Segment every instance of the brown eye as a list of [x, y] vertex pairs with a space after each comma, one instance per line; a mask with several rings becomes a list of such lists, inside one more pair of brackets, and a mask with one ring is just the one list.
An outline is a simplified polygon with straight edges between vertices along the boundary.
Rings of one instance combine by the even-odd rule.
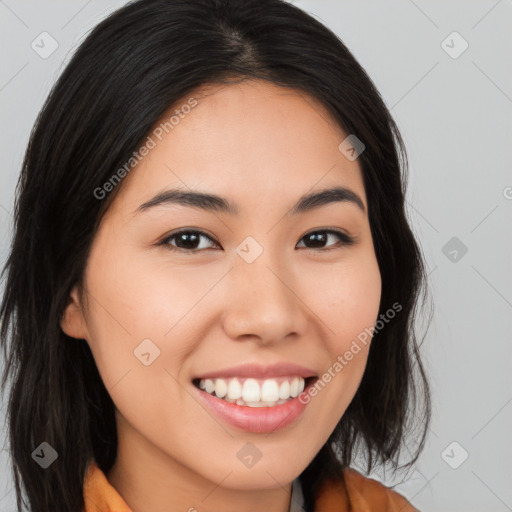
[[207, 249], [210, 247], [206, 247], [201, 243], [203, 239], [209, 240], [215, 243], [212, 238], [205, 233], [199, 230], [183, 230], [176, 232], [162, 241], [159, 245], [165, 245], [172, 250], [180, 250], [188, 252], [198, 252], [198, 251]]
[[306, 248], [315, 249], [324, 249], [325, 244], [334, 237], [338, 242], [327, 247], [326, 250], [329, 250], [345, 246], [349, 246], [354, 243], [354, 239], [348, 235], [342, 232], [334, 230], [320, 230], [311, 232], [304, 236], [301, 240], [305, 240], [307, 244]]
[[[201, 230], [193, 230], [190, 229], [178, 231], [165, 238], [159, 245], [165, 246], [171, 250], [193, 253], [211, 249], [214, 247], [208, 247], [208, 241], [218, 245], [211, 237]], [[355, 243], [355, 239], [340, 231], [334, 230], [318, 230], [309, 233], [301, 238], [301, 243], [303, 240], [305, 244], [303, 247], [307, 249], [328, 250], [349, 246]], [[333, 240], [335, 243], [328, 243]]]

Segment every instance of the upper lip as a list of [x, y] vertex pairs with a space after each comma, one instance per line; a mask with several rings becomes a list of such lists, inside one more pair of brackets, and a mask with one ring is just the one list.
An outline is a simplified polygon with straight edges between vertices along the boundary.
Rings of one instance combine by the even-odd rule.
[[268, 378], [288, 376], [300, 376], [306, 378], [316, 376], [315, 370], [295, 364], [285, 362], [281, 362], [270, 365], [250, 364], [245, 364], [219, 370], [204, 373], [195, 377], [196, 379], [241, 377], [246, 378]]

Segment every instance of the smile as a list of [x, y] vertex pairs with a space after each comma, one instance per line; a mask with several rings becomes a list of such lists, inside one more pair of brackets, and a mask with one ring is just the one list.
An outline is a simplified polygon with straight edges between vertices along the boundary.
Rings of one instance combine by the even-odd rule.
[[271, 407], [285, 403], [291, 399], [296, 397], [305, 389], [305, 379], [300, 376], [285, 377], [261, 379], [237, 377], [231, 378], [201, 379], [193, 381], [195, 385], [206, 392], [225, 401], [236, 404], [240, 406], [257, 407]]
[[247, 432], [262, 433], [268, 433], [283, 429], [298, 422], [309, 403], [298, 400], [302, 393], [307, 393], [309, 388], [317, 381], [317, 377], [284, 376], [286, 377], [261, 379], [236, 377], [226, 378], [193, 379], [193, 388], [197, 394], [200, 401], [215, 417], [230, 425]]

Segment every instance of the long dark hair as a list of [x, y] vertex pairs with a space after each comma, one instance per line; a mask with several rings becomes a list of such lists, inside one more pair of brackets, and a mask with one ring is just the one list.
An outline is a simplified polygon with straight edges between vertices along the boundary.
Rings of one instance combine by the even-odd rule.
[[[83, 507], [83, 481], [88, 462], [94, 458], [105, 473], [114, 464], [117, 448], [114, 405], [102, 381], [87, 343], [67, 337], [59, 323], [73, 285], [80, 284], [91, 244], [100, 221], [122, 184], [100, 201], [93, 191], [105, 184], [141, 144], [165, 112], [199, 85], [254, 78], [293, 88], [321, 101], [347, 134], [355, 134], [366, 146], [359, 158], [368, 202], [371, 232], [382, 279], [381, 314], [397, 303], [403, 308], [382, 330], [375, 331], [362, 381], [356, 395], [326, 444], [300, 476], [307, 510], [311, 511], [319, 488], [326, 479], [336, 477], [353, 462], [355, 453], [367, 453], [368, 472], [378, 464], [392, 463], [395, 470], [407, 435], [419, 427], [410, 461], [401, 467], [413, 465], [423, 448], [430, 419], [430, 394], [414, 330], [421, 289], [426, 295], [426, 277], [421, 252], [406, 218], [405, 207], [407, 159], [403, 141], [396, 125], [370, 78], [337, 36], [310, 15], [283, 0], [138, 0], [125, 5], [98, 24], [81, 44], [49, 94], [32, 131], [20, 174], [14, 211], [14, 234], [11, 249], [1, 276], [6, 284], [0, 309], [2, 346], [6, 362], [2, 380], [3, 391], [10, 376], [12, 383], [8, 403], [9, 440], [18, 509], [23, 504], [22, 487], [33, 512], [78, 511]], [[44, 470], [33, 460], [32, 453], [44, 440], [58, 452], [58, 463]]]

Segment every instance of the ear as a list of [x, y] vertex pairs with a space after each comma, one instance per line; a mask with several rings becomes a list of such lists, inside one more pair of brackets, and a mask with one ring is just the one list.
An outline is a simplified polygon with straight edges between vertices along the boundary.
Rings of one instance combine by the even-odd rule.
[[87, 339], [87, 330], [85, 324], [85, 320], [82, 311], [82, 306], [79, 299], [76, 285], [71, 292], [69, 297], [68, 302], [62, 315], [60, 325], [65, 334], [71, 337], [81, 339]]

